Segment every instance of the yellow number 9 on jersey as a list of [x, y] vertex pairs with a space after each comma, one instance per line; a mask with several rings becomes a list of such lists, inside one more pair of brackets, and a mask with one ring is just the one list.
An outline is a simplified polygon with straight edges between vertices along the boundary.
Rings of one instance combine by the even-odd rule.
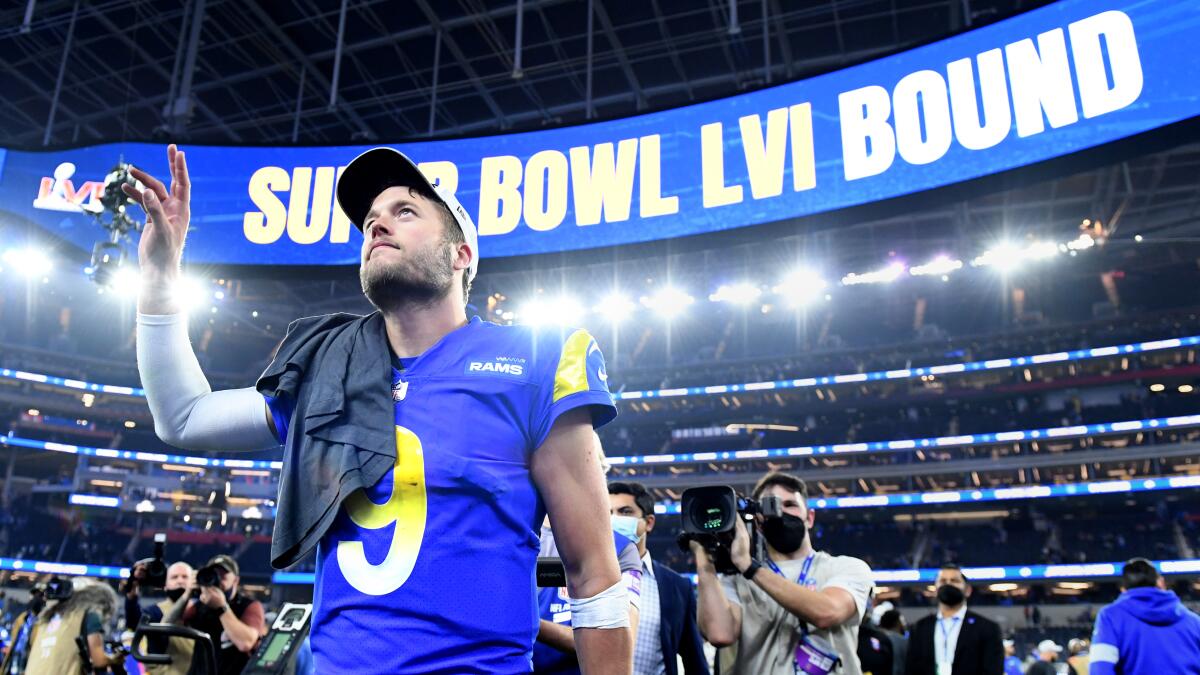
[[363, 543], [359, 541], [338, 541], [337, 546], [337, 560], [343, 576], [352, 587], [365, 594], [378, 596], [390, 593], [401, 587], [411, 574], [420, 550], [426, 523], [427, 501], [423, 451], [420, 439], [410, 430], [396, 425], [396, 460], [393, 472], [393, 483], [391, 495], [386, 502], [379, 504], [373, 503], [363, 491], [356, 492], [346, 499], [344, 507], [353, 522], [361, 528], [374, 530], [395, 524], [392, 540], [386, 558], [376, 566], [367, 561]]

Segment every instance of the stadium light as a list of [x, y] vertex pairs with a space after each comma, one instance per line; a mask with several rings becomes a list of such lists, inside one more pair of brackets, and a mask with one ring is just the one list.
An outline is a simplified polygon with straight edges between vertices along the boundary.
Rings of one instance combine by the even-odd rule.
[[119, 297], [123, 299], [135, 299], [139, 294], [141, 283], [141, 278], [139, 272], [132, 268], [123, 266], [119, 268], [112, 277], [110, 283], [110, 289]]
[[930, 262], [910, 268], [909, 273], [914, 276], [946, 276], [962, 268], [963, 262], [957, 259], [952, 259], [948, 256], [943, 254], [937, 256]]
[[694, 302], [694, 298], [683, 291], [672, 287], [665, 287], [652, 295], [641, 299], [643, 305], [656, 312], [664, 318], [669, 320], [678, 316], [685, 310], [687, 306]]
[[173, 289], [174, 300], [186, 311], [201, 308], [209, 304], [212, 296], [201, 281], [192, 277], [184, 276], [179, 279]]
[[567, 325], [574, 325], [579, 322], [583, 314], [583, 309], [577, 300], [564, 296], [547, 300], [534, 300], [527, 303], [517, 312], [516, 317], [520, 322], [528, 325], [537, 326], [550, 324]]
[[894, 262], [881, 269], [869, 272], [859, 274], [855, 273], [850, 273], [843, 277], [842, 284], [847, 286], [856, 285], [867, 284], [890, 283], [896, 281], [905, 271], [905, 265], [901, 262]]
[[612, 323], [619, 323], [629, 317], [637, 306], [626, 296], [620, 293], [614, 292], [605, 297], [595, 308], [596, 312]]
[[778, 286], [773, 287], [773, 292], [783, 298], [786, 306], [793, 309], [812, 303], [822, 297], [828, 284], [815, 270], [800, 268], [789, 273]]
[[516, 319], [521, 323], [533, 326], [539, 326], [549, 322], [551, 315], [548, 304], [542, 301], [534, 300], [526, 303], [520, 307], [516, 314]]
[[2, 258], [5, 266], [28, 279], [33, 279], [47, 275], [53, 267], [51, 259], [44, 251], [31, 247], [21, 249], [9, 249], [4, 253]]
[[715, 302], [727, 302], [738, 305], [746, 305], [754, 301], [760, 297], [762, 293], [761, 288], [749, 283], [740, 283], [729, 285], [721, 285], [716, 292], [709, 295], [709, 300]]
[[972, 265], [977, 267], [988, 266], [993, 267], [1002, 273], [1006, 273], [1016, 268], [1021, 263], [1021, 252], [1015, 245], [1006, 242], [989, 249], [972, 261]]
[[[1080, 235], [1076, 239], [1066, 244], [1067, 248], [1072, 251], [1079, 251], [1089, 249], [1096, 245], [1095, 239], [1090, 235], [1085, 233]], [[1141, 240], [1141, 234], [1134, 238], [1140, 242]]]
[[1059, 249], [1053, 242], [1045, 241], [1038, 241], [1030, 244], [1024, 251], [1024, 255], [1027, 259], [1036, 260], [1042, 260], [1047, 259], [1059, 254]]
[[[974, 267], [989, 266], [1002, 273], [1008, 273], [1027, 261], [1036, 261], [1048, 259], [1062, 252], [1063, 248], [1051, 242], [1045, 241], [1035, 241], [1023, 248], [1009, 242], [1002, 243], [986, 251], [971, 262]], [[1076, 251], [1072, 243], [1065, 245], [1072, 252]], [[1080, 238], [1088, 236], [1083, 234]]]

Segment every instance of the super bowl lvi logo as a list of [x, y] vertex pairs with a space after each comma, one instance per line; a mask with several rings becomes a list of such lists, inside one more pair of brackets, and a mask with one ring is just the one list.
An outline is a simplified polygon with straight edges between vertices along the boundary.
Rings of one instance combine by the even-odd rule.
[[72, 162], [63, 162], [58, 165], [53, 173], [53, 177], [42, 177], [37, 197], [33, 202], [33, 207], [37, 209], [79, 213], [100, 213], [103, 209], [100, 200], [105, 185], [100, 181], [85, 181], [77, 190], [72, 180], [77, 168]]

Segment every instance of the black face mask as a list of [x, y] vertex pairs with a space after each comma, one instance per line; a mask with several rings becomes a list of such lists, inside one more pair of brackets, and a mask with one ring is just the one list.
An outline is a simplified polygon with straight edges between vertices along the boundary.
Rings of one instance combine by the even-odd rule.
[[769, 545], [775, 550], [783, 554], [789, 554], [794, 552], [802, 546], [806, 535], [806, 525], [805, 520], [790, 514], [784, 514], [779, 518], [766, 518], [761, 526], [762, 533]]
[[186, 591], [182, 588], [177, 588], [175, 589], [167, 590], [166, 593], [167, 597], [173, 602], [178, 601]]
[[958, 587], [946, 584], [937, 588], [937, 597], [938, 601], [945, 605], [953, 607], [962, 604], [965, 599], [965, 592]]

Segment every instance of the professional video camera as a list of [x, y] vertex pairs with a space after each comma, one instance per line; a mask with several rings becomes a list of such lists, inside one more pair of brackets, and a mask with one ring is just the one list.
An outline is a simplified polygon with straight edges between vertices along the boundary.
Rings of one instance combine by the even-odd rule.
[[45, 584], [44, 593], [44, 597], [47, 601], [52, 600], [64, 601], [69, 599], [73, 596], [74, 587], [71, 579], [62, 577], [55, 576], [50, 578]]
[[[164, 587], [166, 583], [168, 569], [164, 560], [166, 537], [166, 533], [156, 533], [154, 537], [154, 556], [137, 561], [130, 569], [129, 584], [136, 583], [144, 587], [160, 589]], [[142, 572], [140, 576], [136, 576], [137, 567], [142, 566]]]
[[[739, 496], [732, 487], [725, 486], [707, 486], [687, 489], [682, 495], [681, 512], [683, 531], [677, 538], [677, 543], [684, 552], [690, 551], [689, 542], [694, 540], [701, 544], [712, 558], [717, 571], [724, 574], [738, 573], [730, 558], [730, 549], [736, 533], [735, 527], [739, 517], [747, 521], [760, 514], [766, 518], [782, 517], [782, 504], [778, 497], [768, 496], [758, 500]], [[752, 556], [758, 552], [759, 545], [756, 529], [749, 526]]]

